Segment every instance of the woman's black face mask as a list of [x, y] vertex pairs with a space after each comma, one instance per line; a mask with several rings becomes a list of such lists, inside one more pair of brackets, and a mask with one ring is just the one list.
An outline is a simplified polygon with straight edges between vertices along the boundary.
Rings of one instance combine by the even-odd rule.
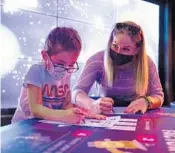
[[111, 50], [110, 53], [110, 55], [113, 61], [113, 63], [120, 66], [121, 65], [131, 62], [134, 56], [132, 55], [125, 55], [117, 53], [116, 52]]

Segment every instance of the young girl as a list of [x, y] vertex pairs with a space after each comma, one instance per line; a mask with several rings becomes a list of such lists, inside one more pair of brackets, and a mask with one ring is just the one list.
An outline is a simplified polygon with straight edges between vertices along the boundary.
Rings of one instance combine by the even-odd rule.
[[40, 118], [58, 121], [73, 123], [78, 123], [84, 119], [84, 114], [80, 109], [72, 107], [70, 95], [70, 75], [75, 72], [79, 69], [77, 59], [80, 53], [81, 47], [81, 41], [77, 31], [71, 28], [63, 27], [57, 27], [50, 32], [46, 40], [44, 50], [40, 53], [42, 54], [43, 62], [33, 65], [29, 70], [24, 80], [19, 101], [18, 106], [14, 115], [12, 119], [12, 123], [14, 122], [23, 120], [35, 117]]
[[[73, 90], [73, 95], [72, 99], [75, 104], [79, 106], [98, 113], [103, 112], [108, 112], [112, 110], [113, 103], [116, 106], [128, 106], [125, 111], [127, 113], [135, 113], [139, 111], [143, 113], [148, 109], [157, 108], [161, 106], [163, 102], [164, 96], [157, 71], [155, 65], [151, 59], [146, 55], [145, 44], [144, 36], [141, 27], [133, 22], [127, 22], [120, 23], [116, 23], [112, 31], [107, 45], [107, 49], [103, 51], [97, 53], [88, 60], [84, 69], [78, 81]], [[98, 84], [100, 97], [98, 100], [94, 100], [88, 97], [88, 93], [95, 80]]]

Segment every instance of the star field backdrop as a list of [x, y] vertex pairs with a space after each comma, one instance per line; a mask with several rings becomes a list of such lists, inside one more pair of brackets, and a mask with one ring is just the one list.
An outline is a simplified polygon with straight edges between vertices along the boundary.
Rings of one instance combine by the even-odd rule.
[[[146, 39], [146, 46], [148, 55], [152, 58], [158, 68], [158, 52], [159, 30], [159, 6], [142, 0], [29, 0], [2, 0], [1, 5], [1, 24], [0, 28], [2, 41], [1, 39], [0, 60], [1, 94], [1, 101], [2, 108], [12, 108], [17, 106], [17, 104], [21, 86], [26, 73], [29, 67], [33, 64], [40, 61], [41, 57], [40, 53], [43, 48], [44, 42], [47, 35], [51, 30], [53, 28], [57, 26], [70, 26], [76, 29], [80, 34], [83, 44], [83, 48], [80, 56], [78, 60], [80, 66], [80, 70], [72, 76], [72, 86], [75, 83], [88, 57], [105, 48], [112, 27], [115, 22], [129, 20], [135, 21], [137, 23], [142, 26]], [[90, 93], [90, 95], [98, 95], [95, 84]]]

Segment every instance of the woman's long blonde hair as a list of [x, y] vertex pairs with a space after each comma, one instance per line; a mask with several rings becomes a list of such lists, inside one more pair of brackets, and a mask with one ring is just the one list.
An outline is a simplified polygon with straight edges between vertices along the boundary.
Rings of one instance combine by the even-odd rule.
[[125, 21], [127, 22], [121, 22], [123, 23], [137, 27], [140, 29], [140, 33], [138, 33], [135, 35], [131, 35], [129, 30], [124, 29], [118, 30], [116, 26], [117, 25], [116, 23], [110, 35], [109, 39], [106, 50], [105, 49], [104, 59], [104, 63], [105, 73], [108, 83], [109, 86], [112, 87], [115, 75], [113, 74], [115, 73], [114, 69], [114, 65], [110, 56], [111, 44], [113, 40], [114, 36], [116, 36], [118, 32], [119, 33], [126, 33], [130, 36], [132, 41], [136, 44], [140, 43], [141, 44], [137, 47], [138, 49], [138, 53], [136, 56], [136, 64], [137, 68], [136, 73], [136, 92], [138, 96], [143, 96], [146, 94], [148, 87], [148, 59], [146, 53], [145, 45], [145, 41], [144, 37], [143, 32], [140, 26], [139, 27], [136, 23], [129, 21]]

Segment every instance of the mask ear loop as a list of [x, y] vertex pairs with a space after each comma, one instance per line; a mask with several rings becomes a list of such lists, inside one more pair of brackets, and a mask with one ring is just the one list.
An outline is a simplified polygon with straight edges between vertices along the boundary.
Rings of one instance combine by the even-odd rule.
[[46, 70], [50, 71], [52, 68], [54, 71], [54, 66], [47, 52], [46, 53], [47, 59], [45, 65]]
[[49, 63], [47, 58], [45, 66], [47, 70], [48, 68], [49, 70]]
[[45, 53], [46, 57], [44, 61], [45, 65], [45, 69], [48, 70], [49, 66], [48, 61], [48, 55], [46, 51], [46, 55]]

